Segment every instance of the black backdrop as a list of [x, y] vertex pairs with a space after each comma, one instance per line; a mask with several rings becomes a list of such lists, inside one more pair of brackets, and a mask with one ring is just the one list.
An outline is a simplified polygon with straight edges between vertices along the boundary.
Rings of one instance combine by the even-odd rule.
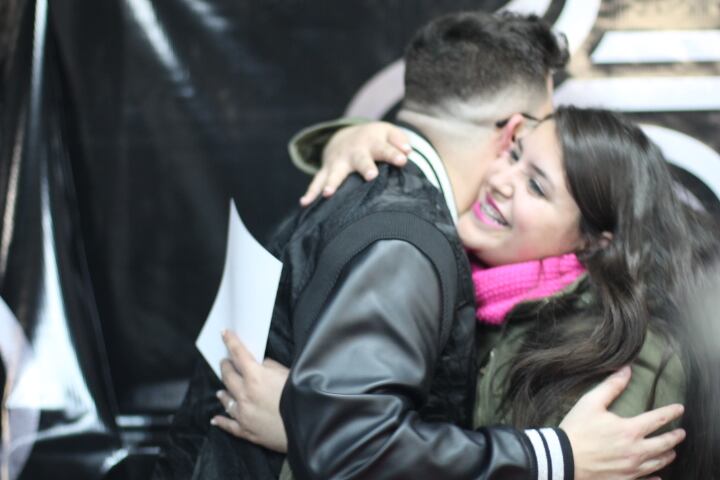
[[[365, 80], [387, 63], [399, 57], [410, 33], [431, 17], [448, 10], [480, 6], [478, 1], [318, 1], [106, 2], [67, 0], [50, 4], [51, 34], [56, 39], [74, 128], [72, 167], [77, 183], [79, 211], [91, 275], [108, 348], [112, 377], [121, 402], [134, 386], [185, 375], [191, 365], [193, 341], [209, 309], [221, 276], [229, 197], [235, 197], [241, 216], [258, 239], [264, 239], [283, 213], [295, 205], [307, 179], [288, 164], [285, 143], [294, 132], [308, 123], [341, 115], [349, 99]], [[149, 13], [136, 4], [143, 4], [154, 10], [155, 18], [139, 18]]]
[[[47, 305], [54, 294], [61, 300], [57, 317], [68, 333], [67, 341], [52, 336], [53, 343], [70, 345], [67, 351], [52, 358], [62, 372], [76, 361], [80, 386], [65, 390], [88, 393], [96, 427], [88, 443], [62, 443], [65, 433], [56, 426], [71, 423], [81, 417], [40, 405], [39, 429], [57, 433], [37, 443], [23, 478], [44, 478], [57, 472], [46, 466], [73, 462], [66, 453], [94, 452], [93, 466], [71, 470], [74, 478], [95, 478], [110, 453], [134, 441], [119, 431], [132, 424], [127, 415], [170, 412], [177, 402], [195, 356], [193, 344], [219, 284], [225, 246], [228, 198], [233, 197], [247, 226], [262, 242], [283, 214], [294, 207], [308, 179], [289, 165], [285, 143], [294, 132], [310, 123], [340, 116], [363, 83], [402, 55], [403, 47], [416, 27], [441, 13], [474, 7], [492, 11], [511, 3], [545, 4], [545, 16], [552, 24], [566, 7], [595, 4], [568, 0], [513, 2], [498, 0], [70, 0], [0, 0], [0, 215], [0, 293], [36, 351], [43, 351], [44, 324], [54, 317]], [[633, 111], [639, 121], [655, 121], [695, 136], [717, 150], [717, 105], [673, 113]], [[679, 17], [668, 2], [655, 2], [654, 12], [636, 11], [638, 2], [605, 0], [599, 8], [596, 27], [585, 42], [588, 56], [612, 21], [630, 12], [637, 19]], [[700, 28], [720, 28], [719, 12], [700, 0], [698, 9], [686, 14], [700, 22]], [[713, 209], [717, 201], [697, 178], [683, 173], [694, 192]], [[687, 65], [693, 74], [718, 75], [718, 63]], [[598, 66], [593, 75], [624, 75], [630, 67]], [[588, 71], [582, 64], [572, 67], [570, 75]], [[53, 277], [59, 278], [59, 290], [51, 290]], [[625, 17], [618, 24], [627, 29]]]
[[[307, 181], [288, 161], [285, 144], [292, 134], [307, 124], [341, 115], [355, 91], [380, 68], [400, 57], [409, 35], [428, 19], [448, 11], [480, 7], [494, 9], [504, 2], [452, 1], [347, 1], [135, 0], [113, 1], [81, 0], [0, 0], [2, 82], [0, 86], [0, 205], [3, 218], [0, 252], [0, 292], [36, 352], [47, 352], [39, 365], [50, 384], [57, 383], [67, 402], [77, 401], [82, 408], [52, 405], [50, 390], [38, 387], [19, 405], [37, 414], [17, 422], [46, 433], [31, 445], [32, 455], [23, 470], [27, 451], [10, 460], [11, 478], [22, 470], [22, 478], [50, 478], [61, 468], [73, 478], [95, 478], [125, 455], [122, 447], [139, 442], [131, 437], [134, 413], [170, 412], [177, 405], [195, 356], [193, 343], [211, 304], [220, 279], [225, 244], [228, 199], [233, 196], [248, 227], [262, 242], [283, 214], [294, 207]], [[10, 416], [11, 439], [22, 432]], [[54, 353], [48, 344], [68, 347]], [[77, 378], [65, 381], [65, 372], [74, 372]]]
[[[292, 134], [309, 123], [341, 115], [350, 98], [365, 80], [386, 64], [400, 57], [406, 40], [419, 25], [443, 12], [486, 5], [490, 9], [503, 2], [453, 1], [236, 1], [101, 1], [65, 0], [49, 4], [47, 43], [54, 53], [51, 64], [62, 99], [48, 108], [63, 110], [67, 156], [75, 181], [79, 217], [93, 288], [107, 346], [113, 382], [123, 407], [136, 386], [186, 376], [191, 364], [193, 341], [209, 309], [221, 275], [229, 197], [234, 197], [245, 223], [263, 241], [283, 213], [294, 207], [308, 179], [289, 165], [285, 144]], [[32, 1], [16, 2], [17, 14], [32, 16]]]

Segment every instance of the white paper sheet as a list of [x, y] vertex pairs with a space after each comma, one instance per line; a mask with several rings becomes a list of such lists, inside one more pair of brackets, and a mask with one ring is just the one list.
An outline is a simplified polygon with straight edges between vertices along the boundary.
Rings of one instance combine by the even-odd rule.
[[197, 347], [220, 378], [220, 360], [229, 356], [221, 337], [221, 330], [227, 329], [235, 332], [259, 363], [263, 360], [275, 300], [282, 267], [282, 263], [265, 250], [253, 237], [242, 222], [233, 201], [231, 199], [225, 264], [221, 283], [212, 308], [196, 342]]

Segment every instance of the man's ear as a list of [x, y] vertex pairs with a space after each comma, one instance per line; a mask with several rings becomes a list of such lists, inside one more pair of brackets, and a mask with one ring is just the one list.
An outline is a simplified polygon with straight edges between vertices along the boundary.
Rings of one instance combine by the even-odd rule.
[[500, 134], [498, 149], [498, 153], [509, 150], [517, 135], [522, 128], [526, 120], [521, 114], [517, 113], [512, 115], [502, 128]]
[[611, 232], [607, 231], [603, 231], [600, 236], [598, 243], [601, 249], [605, 248], [611, 243], [613, 239], [613, 235]]
[[581, 240], [580, 245], [578, 252], [598, 251], [607, 248], [613, 240], [613, 234], [608, 231], [603, 231], [600, 235], [590, 238], [586, 237], [585, 239]]

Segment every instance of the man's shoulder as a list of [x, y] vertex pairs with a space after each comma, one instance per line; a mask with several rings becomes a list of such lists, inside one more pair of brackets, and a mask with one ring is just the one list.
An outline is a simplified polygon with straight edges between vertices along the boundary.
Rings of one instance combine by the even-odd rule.
[[296, 272], [300, 285], [309, 276], [320, 256], [326, 254], [329, 245], [339, 239], [341, 244], [351, 245], [353, 237], [361, 237], [369, 242], [387, 239], [402, 239], [416, 246], [431, 232], [440, 235], [432, 235], [434, 242], [448, 245], [457, 262], [464, 254], [451, 216], [441, 192], [411, 165], [403, 169], [386, 166], [382, 166], [375, 180], [366, 182], [357, 176], [350, 177], [331, 198], [319, 200], [294, 215], [288, 225], [281, 250], [284, 264], [304, 266]]
[[454, 233], [454, 224], [442, 192], [430, 183], [415, 165], [411, 164], [401, 169], [386, 165], [381, 166], [379, 174], [375, 180], [367, 183], [356, 175], [339, 189], [335, 196], [327, 200], [328, 218], [338, 219], [343, 223], [352, 223], [367, 215], [382, 212], [394, 212], [416, 217], [437, 225], [445, 225], [450, 227], [450, 231]]

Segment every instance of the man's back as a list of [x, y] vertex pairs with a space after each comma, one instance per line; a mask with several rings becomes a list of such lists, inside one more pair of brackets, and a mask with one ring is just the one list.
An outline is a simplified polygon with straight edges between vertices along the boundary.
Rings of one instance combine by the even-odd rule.
[[[336, 278], [328, 279], [325, 272], [315, 275], [321, 260], [326, 267], [330, 261], [341, 269], [357, 268], [364, 250], [376, 243], [394, 240], [409, 243], [408, 248], [418, 249], [435, 264], [434, 268], [444, 270], [448, 285], [444, 286], [448, 304], [445, 321], [450, 323], [456, 314], [451, 308], [465, 309], [453, 335], [449, 325], [443, 327], [445, 340], [452, 339], [453, 360], [447, 358], [443, 360], [453, 364], [452, 372], [443, 370], [437, 381], [441, 384], [445, 375], [452, 377], [452, 385], [442, 385], [429, 401], [436, 407], [427, 409], [428, 419], [447, 420], [468, 426], [474, 386], [472, 385], [473, 341], [475, 327], [471, 278], [466, 256], [457, 237], [452, 218], [441, 191], [434, 187], [416, 166], [410, 164], [405, 170], [383, 166], [377, 178], [368, 184], [357, 177], [351, 178], [334, 196], [295, 213], [281, 225], [271, 249], [283, 260], [284, 268], [278, 297], [286, 298], [277, 302], [268, 347], [268, 355], [289, 366], [295, 360], [297, 346], [305, 343], [320, 312], [337, 292], [332, 292], [347, 271], [336, 272]], [[392, 286], [392, 291], [385, 290], [382, 295], [403, 297], [411, 301], [414, 285], [404, 283]], [[396, 270], [410, 267], [395, 260], [382, 266], [383, 271], [374, 270], [374, 274], [380, 278]], [[361, 289], [373, 291], [374, 285], [367, 282]], [[440, 325], [444, 319], [440, 315], [434, 320]], [[445, 397], [447, 401], [437, 405], [440, 397]]]
[[[317, 202], [307, 209], [298, 210], [285, 220], [274, 236], [270, 249], [284, 264], [267, 349], [268, 356], [288, 366], [293, 364], [299, 351], [311, 335], [319, 315], [345, 286], [347, 272], [362, 267], [364, 254], [367, 250], [388, 244], [397, 251], [398, 246], [412, 257], [442, 270], [445, 313], [439, 312], [431, 319], [441, 333], [433, 341], [439, 360], [432, 362], [432, 370], [421, 374], [432, 381], [418, 387], [425, 392], [408, 399], [413, 410], [420, 410], [424, 420], [446, 421], [465, 426], [469, 425], [473, 390], [471, 369], [473, 364], [474, 313], [469, 270], [442, 193], [429, 182], [416, 166], [403, 169], [384, 167], [376, 180], [370, 184], [353, 178], [331, 199]], [[275, 478], [279, 472], [282, 456], [228, 435], [216, 428], [208, 428], [208, 419], [220, 411], [213, 392], [223, 387], [202, 361], [174, 423], [171, 445], [163, 454], [154, 478], [221, 478], [230, 475], [236, 478]], [[399, 298], [411, 304], [427, 294], [422, 290], [434, 281], [425, 282], [413, 273], [412, 258], [403, 261], [393, 254], [393, 261], [372, 269], [377, 278], [389, 278], [393, 272], [407, 270], [408, 279], [389, 288], [368, 283], [352, 286], [379, 299], [384, 296]], [[379, 336], [363, 339], [361, 329], [357, 334], [357, 340], [377, 351], [391, 352], [395, 340]], [[360, 310], [366, 304], [359, 297], [353, 308], [343, 308], [345, 315], [364, 315]], [[415, 320], [411, 318], [396, 318], [399, 327]], [[352, 367], [357, 373], [364, 362], [359, 359]], [[458, 314], [455, 310], [461, 310], [462, 321], [454, 321]], [[303, 412], [304, 419], [312, 412]], [[412, 345], [414, 339], [405, 338]]]

